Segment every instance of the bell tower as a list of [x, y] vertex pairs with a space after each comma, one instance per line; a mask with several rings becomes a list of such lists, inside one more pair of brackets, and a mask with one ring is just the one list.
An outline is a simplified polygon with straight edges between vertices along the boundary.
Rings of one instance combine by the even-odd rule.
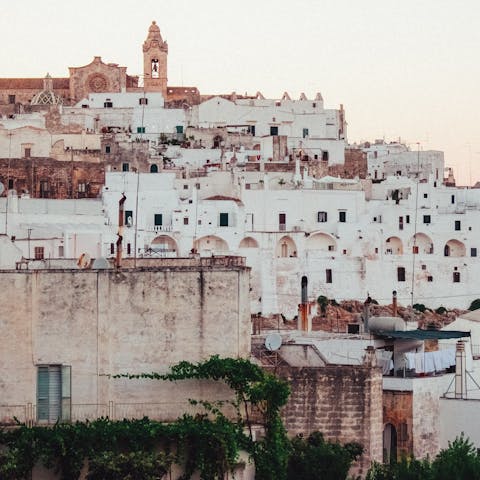
[[144, 87], [146, 92], [161, 92], [165, 100], [167, 96], [167, 67], [168, 43], [163, 41], [158, 25], [154, 20], [149, 28], [147, 37], [143, 45], [144, 69]]

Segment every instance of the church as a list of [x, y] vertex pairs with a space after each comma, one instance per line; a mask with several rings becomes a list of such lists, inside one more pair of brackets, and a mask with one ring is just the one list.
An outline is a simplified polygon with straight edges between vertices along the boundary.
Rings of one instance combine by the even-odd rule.
[[79, 67], [69, 67], [69, 76], [64, 78], [51, 78], [49, 74], [44, 78], [0, 78], [0, 114], [9, 116], [18, 113], [25, 113], [41, 110], [50, 105], [74, 105], [92, 93], [151, 92], [158, 92], [163, 95], [166, 107], [178, 108], [186, 105], [190, 106], [200, 103], [200, 93], [196, 87], [181, 87], [169, 86], [167, 72], [168, 46], [167, 42], [163, 40], [159, 27], [154, 20], [148, 30], [147, 37], [142, 47], [144, 71], [142, 76], [144, 81], [140, 83], [140, 76], [127, 74], [127, 68], [114, 63], [105, 63], [100, 56], [95, 56], [90, 64]]

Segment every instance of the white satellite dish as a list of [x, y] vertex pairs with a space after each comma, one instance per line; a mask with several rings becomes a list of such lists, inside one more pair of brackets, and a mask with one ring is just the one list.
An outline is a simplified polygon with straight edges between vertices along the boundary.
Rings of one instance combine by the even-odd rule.
[[2, 195], [3, 191], [4, 193], [5, 188], [3, 183], [1, 181], [0, 183], [0, 195]]
[[271, 333], [266, 336], [265, 341], [265, 346], [269, 351], [273, 351], [277, 350], [281, 347], [282, 343], [282, 338], [280, 334], [276, 333]]
[[90, 264], [91, 258], [89, 254], [87, 253], [82, 253], [77, 261], [77, 265], [80, 269], [84, 269], [87, 268]]
[[92, 266], [92, 269], [106, 269], [110, 268], [110, 266], [109, 262], [105, 258], [101, 257], [94, 259]]

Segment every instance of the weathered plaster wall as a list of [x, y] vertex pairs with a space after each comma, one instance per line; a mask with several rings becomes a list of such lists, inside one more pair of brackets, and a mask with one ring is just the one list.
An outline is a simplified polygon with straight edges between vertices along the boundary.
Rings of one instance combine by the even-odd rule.
[[[70, 270], [0, 272], [0, 286], [4, 299], [0, 305], [0, 331], [3, 341], [0, 357], [0, 397], [4, 405], [36, 404], [36, 366], [42, 364], [62, 364], [72, 366], [72, 416], [95, 415], [90, 409], [113, 400], [120, 410], [116, 415], [136, 416], [147, 413], [154, 418], [178, 414], [187, 404], [188, 398], [226, 398], [231, 393], [217, 385], [195, 382], [180, 382], [176, 383], [144, 380], [110, 379], [106, 374], [153, 372], [165, 372], [173, 364], [182, 360], [199, 361], [215, 354], [236, 357], [249, 355], [250, 348], [249, 283], [249, 268], [234, 266], [194, 265], [177, 266], [169, 260], [168, 266], [117, 271]], [[146, 406], [142, 410], [139, 405], [156, 403], [158, 407]]]

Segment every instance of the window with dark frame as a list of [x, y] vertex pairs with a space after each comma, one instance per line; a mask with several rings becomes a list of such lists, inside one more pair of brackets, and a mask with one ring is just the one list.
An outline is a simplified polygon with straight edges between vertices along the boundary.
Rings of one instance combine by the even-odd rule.
[[397, 280], [403, 282], [405, 281], [405, 267], [398, 267], [397, 270]]
[[326, 283], [332, 283], [333, 278], [332, 273], [332, 269], [327, 269], [325, 270], [326, 276]]
[[321, 223], [326, 222], [327, 222], [328, 215], [326, 211], [321, 211], [317, 212], [317, 222]]

